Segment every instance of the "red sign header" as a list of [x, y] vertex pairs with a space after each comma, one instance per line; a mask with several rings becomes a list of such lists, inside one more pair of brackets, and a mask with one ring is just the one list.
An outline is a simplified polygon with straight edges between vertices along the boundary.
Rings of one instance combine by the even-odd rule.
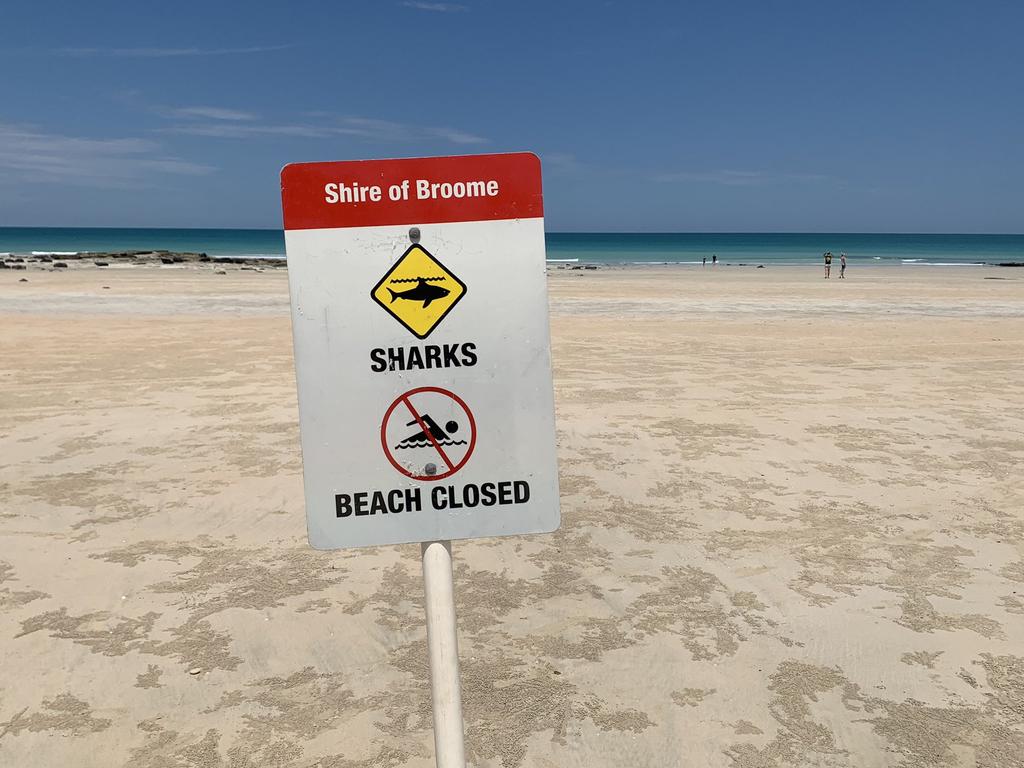
[[281, 175], [284, 228], [288, 230], [460, 222], [543, 217], [543, 204], [540, 159], [531, 152], [486, 155], [290, 164], [283, 168]]

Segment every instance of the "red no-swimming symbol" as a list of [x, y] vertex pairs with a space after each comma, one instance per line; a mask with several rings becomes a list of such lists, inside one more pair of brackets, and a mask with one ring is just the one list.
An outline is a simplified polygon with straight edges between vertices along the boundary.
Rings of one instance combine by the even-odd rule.
[[415, 480], [434, 481], [450, 477], [468, 462], [476, 443], [476, 424], [471, 411], [462, 399], [450, 391], [436, 387], [420, 387], [404, 393], [394, 400], [385, 413], [381, 425], [381, 443], [385, 456], [400, 473]]

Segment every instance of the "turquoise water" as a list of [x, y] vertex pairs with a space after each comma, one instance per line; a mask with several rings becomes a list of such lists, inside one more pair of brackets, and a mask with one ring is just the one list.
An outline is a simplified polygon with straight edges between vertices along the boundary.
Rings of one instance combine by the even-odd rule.
[[247, 229], [156, 229], [104, 228], [52, 228], [0, 227], [0, 253], [7, 252], [22, 254], [38, 251], [62, 252], [87, 251], [162, 250], [185, 252], [204, 252], [212, 256], [284, 256], [284, 240], [281, 230]]
[[[1024, 235], [777, 233], [680, 233], [646, 234], [547, 233], [547, 255], [550, 260], [576, 260], [580, 263], [632, 264], [637, 263], [697, 263], [716, 254], [722, 263], [818, 263], [824, 251], [846, 252], [850, 262], [904, 264], [961, 264], [1024, 261]], [[281, 230], [245, 229], [123, 229], [101, 228], [22, 228], [0, 227], [0, 252], [24, 254], [34, 251], [105, 251], [157, 249], [204, 252], [212, 256], [283, 256], [284, 242]]]

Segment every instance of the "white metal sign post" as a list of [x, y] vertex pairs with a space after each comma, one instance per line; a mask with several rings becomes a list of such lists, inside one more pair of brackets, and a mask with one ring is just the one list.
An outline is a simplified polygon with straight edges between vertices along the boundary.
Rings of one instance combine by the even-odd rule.
[[421, 542], [437, 764], [444, 768], [465, 766], [450, 539], [551, 532], [560, 524], [549, 337], [540, 162], [532, 153], [475, 156], [294, 164], [282, 170], [282, 192], [298, 392], [308, 534], [312, 547], [330, 549]]
[[454, 601], [453, 568], [450, 541], [422, 543], [422, 563], [424, 582], [429, 664], [431, 676], [431, 692], [436, 762], [439, 768], [464, 768], [464, 726], [461, 699], [457, 639], [457, 625]]

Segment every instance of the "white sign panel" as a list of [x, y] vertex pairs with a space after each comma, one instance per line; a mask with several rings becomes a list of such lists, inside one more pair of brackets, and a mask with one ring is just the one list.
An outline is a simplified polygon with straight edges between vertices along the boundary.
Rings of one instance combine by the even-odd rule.
[[560, 521], [550, 354], [540, 162], [533, 154], [521, 153], [462, 157], [294, 164], [282, 171], [282, 192], [292, 314], [309, 541], [315, 548], [329, 549], [553, 531]]

